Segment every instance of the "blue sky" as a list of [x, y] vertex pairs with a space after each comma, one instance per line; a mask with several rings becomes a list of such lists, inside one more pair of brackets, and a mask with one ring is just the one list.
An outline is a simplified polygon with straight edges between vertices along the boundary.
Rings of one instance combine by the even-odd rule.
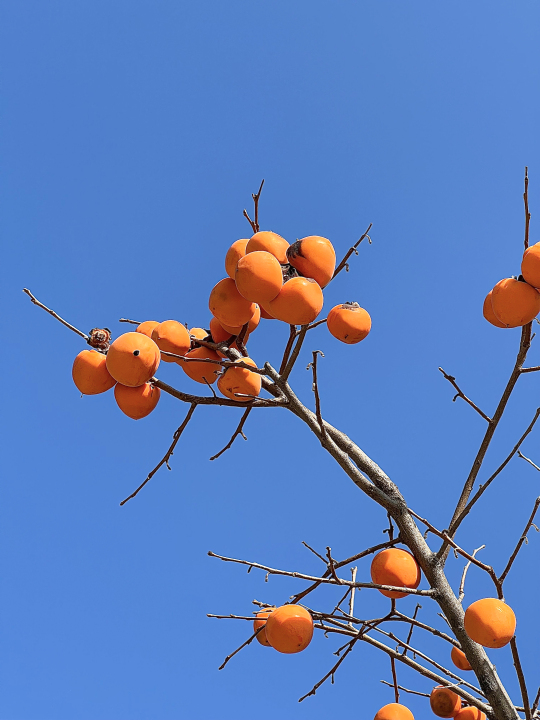
[[[416, 511], [445, 527], [484, 430], [482, 419], [458, 400], [437, 369], [441, 364], [489, 415], [493, 411], [518, 349], [519, 331], [495, 330], [481, 318], [482, 299], [499, 279], [519, 272], [523, 233], [523, 168], [529, 164], [533, 242], [537, 242], [540, 195], [538, 3], [532, 2], [282, 2], [85, 2], [1, 2], [3, 258], [2, 306], [6, 309], [1, 517], [2, 691], [0, 718], [10, 720], [127, 720], [323, 718], [352, 711], [368, 719], [393, 696], [378, 680], [390, 678], [389, 662], [368, 647], [358, 645], [330, 684], [299, 705], [297, 701], [332, 666], [339, 641], [317, 636], [306, 652], [291, 657], [251, 646], [218, 673], [222, 659], [248, 636], [250, 627], [240, 622], [208, 620], [205, 613], [250, 614], [252, 598], [280, 604], [304, 585], [298, 581], [270, 578], [210, 559], [207, 550], [310, 573], [321, 569], [301, 541], [344, 558], [383, 539], [384, 514], [359, 493], [299, 423], [279, 409], [252, 412], [243, 440], [212, 464], [207, 459], [226, 443], [242, 411], [199, 407], [173, 457], [173, 471], [161, 471], [134, 501], [118, 506], [161, 457], [187, 408], [165, 395], [152, 416], [136, 423], [119, 413], [111, 393], [81, 399], [71, 380], [72, 359], [83, 347], [78, 338], [32, 305], [21, 291], [24, 286], [84, 331], [105, 325], [120, 334], [120, 316], [208, 325], [208, 291], [222, 277], [226, 249], [250, 230], [241, 212], [264, 176], [261, 223], [292, 241], [311, 233], [330, 237], [340, 255], [373, 222], [372, 240], [325, 294], [325, 308], [354, 299], [371, 313], [374, 328], [364, 343], [342, 346], [322, 327], [313, 332], [292, 378], [297, 393], [311, 406], [310, 350], [320, 349], [321, 400], [325, 417], [352, 436], [393, 478]], [[502, 568], [539, 493], [540, 474], [515, 458], [459, 532], [468, 551], [484, 543], [483, 560]], [[532, 693], [536, 691], [537, 610], [539, 539], [533, 532], [508, 582], [507, 598], [518, 614], [518, 638]], [[540, 373], [522, 377], [482, 472], [483, 479], [505, 458], [538, 406]], [[288, 328], [267, 321], [249, 340], [253, 359], [278, 363]], [[491, 654], [513, 697], [519, 698], [508, 648]], [[372, 615], [387, 607], [380, 595], [365, 589], [357, 600], [357, 611]], [[474, 568], [469, 574], [465, 604], [493, 591]], [[165, 366], [158, 376], [186, 390], [196, 387], [177, 367]], [[400, 683], [427, 692], [432, 684], [398, 667]], [[537, 428], [524, 444], [524, 453], [540, 463]], [[313, 598], [314, 607], [332, 607], [337, 595], [328, 590]], [[436, 658], [447, 662], [445, 647], [417, 637]], [[418, 718], [427, 712], [425, 699], [404, 699]], [[463, 563], [449, 560], [449, 576], [457, 589]], [[442, 622], [426, 601], [421, 612], [427, 621]], [[532, 343], [531, 364], [540, 364], [539, 346]], [[357, 573], [367, 579], [369, 561]]]

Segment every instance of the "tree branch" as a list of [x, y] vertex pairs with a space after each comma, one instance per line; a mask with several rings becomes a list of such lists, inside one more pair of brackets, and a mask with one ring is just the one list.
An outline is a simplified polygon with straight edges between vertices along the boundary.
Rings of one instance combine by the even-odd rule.
[[212, 461], [218, 458], [227, 450], [231, 447], [235, 440], [238, 435], [242, 436], [244, 440], [248, 440], [243, 431], [243, 427], [252, 409], [251, 407], [245, 410], [239, 423], [237, 427], [226, 446], [215, 455], [210, 458], [211, 462]]
[[454, 376], [449, 375], [444, 371], [442, 367], [438, 367], [439, 371], [442, 373], [446, 380], [448, 380], [457, 391], [457, 393], [453, 399], [453, 403], [459, 396], [481, 415], [488, 423], [492, 422], [490, 418], [471, 400], [464, 394], [457, 384]]
[[354, 245], [347, 252], [342, 260], [337, 267], [333, 275], [332, 279], [334, 279], [345, 267], [348, 272], [349, 267], [347, 262], [353, 253], [358, 254], [357, 249], [361, 242], [367, 237], [370, 244], [372, 243], [371, 239], [368, 234], [372, 226], [372, 223], [370, 223], [366, 231]]
[[310, 696], [315, 695], [316, 691], [327, 679], [331, 677], [332, 684], [334, 684], [334, 675], [337, 670], [341, 664], [352, 650], [357, 641], [356, 637], [347, 644], [348, 646], [346, 650], [336, 663], [326, 675], [317, 683], [313, 687], [310, 691], [300, 698], [298, 702], [301, 702], [305, 699]]
[[55, 312], [37, 300], [33, 294], [27, 288], [23, 288], [23, 292], [28, 295], [32, 303], [36, 305], [44, 310], [60, 322], [69, 329], [71, 330], [87, 341], [90, 339], [88, 335], [84, 333], [66, 321], [62, 318]]
[[501, 585], [503, 584], [523, 544], [528, 542], [527, 538], [527, 534], [530, 528], [534, 526], [538, 533], [538, 528], [534, 523], [534, 518], [540, 505], [540, 497], [538, 497], [535, 502], [533, 510], [521, 536], [505, 568], [499, 577], [498, 580]]

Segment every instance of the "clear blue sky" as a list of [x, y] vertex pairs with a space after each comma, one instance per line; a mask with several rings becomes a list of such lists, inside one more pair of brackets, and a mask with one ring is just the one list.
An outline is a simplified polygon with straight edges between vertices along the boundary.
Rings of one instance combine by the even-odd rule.
[[[218, 673], [223, 658], [250, 634], [246, 623], [206, 619], [206, 613], [250, 613], [252, 598], [282, 604], [303, 583], [272, 578], [207, 558], [207, 550], [312, 573], [321, 569], [300, 541], [342, 558], [383, 539], [384, 514], [359, 493], [303, 427], [282, 411], [255, 411], [246, 428], [248, 438], [212, 464], [208, 460], [228, 439], [241, 411], [199, 408], [174, 456], [172, 472], [161, 471], [137, 498], [121, 508], [118, 502], [136, 487], [165, 451], [186, 408], [165, 395], [153, 415], [137, 423], [120, 414], [111, 394], [81, 399], [71, 380], [72, 359], [83, 347], [78, 338], [32, 305], [20, 290], [25, 286], [83, 330], [106, 325], [119, 335], [118, 318], [170, 319], [208, 326], [208, 291], [222, 276], [227, 246], [250, 231], [241, 211], [264, 176], [261, 223], [292, 241], [309, 233], [328, 236], [341, 254], [372, 221], [373, 246], [363, 245], [351, 271], [328, 289], [325, 307], [355, 299], [373, 316], [372, 335], [357, 347], [342, 346], [321, 327], [310, 338], [292, 381], [303, 399], [313, 404], [307, 363], [312, 349], [325, 350], [320, 369], [324, 415], [349, 434], [391, 475], [415, 509], [444, 528], [484, 430], [484, 421], [462, 402], [451, 403], [452, 390], [436, 369], [441, 364], [489, 415], [513, 364], [520, 331], [495, 330], [480, 316], [484, 296], [497, 280], [519, 272], [523, 232], [522, 181], [526, 163], [531, 175], [532, 242], [540, 240], [539, 51], [540, 8], [537, 2], [302, 1], [2, 1], [0, 24], [2, 78], [2, 305], [4, 312], [3, 473], [1, 512], [1, 720], [321, 719], [341, 715], [369, 718], [393, 696], [378, 680], [391, 678], [387, 658], [359, 645], [330, 684], [300, 705], [296, 701], [332, 666], [339, 641], [318, 636], [303, 654], [288, 656], [251, 646]], [[459, 534], [467, 550], [486, 544], [482, 558], [500, 567], [520, 533], [540, 487], [540, 474], [520, 459], [513, 460]], [[508, 586], [507, 598], [518, 614], [518, 638], [533, 694], [537, 686], [539, 536], [532, 532]], [[483, 479], [505, 457], [539, 405], [540, 373], [522, 378], [482, 474]], [[278, 362], [288, 328], [267, 322], [249, 340], [254, 359]], [[387, 606], [376, 592], [360, 592], [356, 612], [372, 616]], [[493, 591], [473, 568], [469, 575], [465, 604]], [[508, 648], [491, 654], [517, 701]], [[179, 368], [165, 366], [158, 376], [186, 390], [195, 387]], [[400, 683], [424, 691], [432, 684], [398, 667]], [[538, 428], [523, 446], [524, 453], [540, 461]], [[418, 719], [429, 714], [425, 699], [406, 699]], [[313, 598], [313, 606], [330, 608], [338, 595], [329, 591]], [[447, 649], [429, 641], [423, 646], [447, 663]], [[463, 563], [450, 560], [450, 576], [457, 589]], [[424, 619], [443, 623], [424, 601]], [[540, 364], [538, 339], [531, 351], [531, 364]], [[370, 563], [364, 563], [358, 577], [368, 578]]]

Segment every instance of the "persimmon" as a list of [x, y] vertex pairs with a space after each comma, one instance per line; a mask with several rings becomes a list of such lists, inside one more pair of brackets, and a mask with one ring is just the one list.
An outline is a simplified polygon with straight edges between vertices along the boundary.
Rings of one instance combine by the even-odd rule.
[[308, 646], [313, 636], [313, 621], [309, 612], [304, 608], [295, 604], [289, 604], [277, 608], [269, 615], [265, 627], [267, 639], [271, 646], [279, 652], [289, 654], [300, 652]]
[[[219, 365], [211, 363], [199, 362], [186, 362], [179, 360], [177, 362], [191, 379], [202, 384], [213, 384], [217, 379], [217, 373], [221, 369]], [[214, 350], [204, 347], [197, 347], [185, 354], [185, 358], [194, 358], [207, 359], [216, 361], [220, 361], [220, 356]]]
[[455, 720], [486, 720], [486, 715], [481, 711], [477, 708], [473, 706], [468, 706], [470, 707], [462, 708], [455, 716]]
[[506, 278], [496, 284], [492, 291], [492, 309], [497, 319], [507, 327], [515, 327], [522, 326], [533, 320], [540, 311], [540, 293], [533, 287], [524, 281], [513, 278]]
[[135, 331], [146, 335], [151, 338], [152, 337], [152, 333], [155, 327], [160, 324], [158, 321], [145, 321], [138, 325]]
[[454, 718], [461, 709], [461, 698], [454, 692], [447, 687], [437, 686], [432, 691], [430, 695], [430, 706], [435, 715], [442, 718]]
[[274, 320], [275, 318], [271, 315], [261, 306], [260, 308], [261, 318], [269, 320]]
[[472, 668], [463, 651], [456, 647], [453, 647], [451, 653], [451, 659], [455, 666], [463, 671], [471, 671]]
[[302, 239], [298, 240], [287, 248], [287, 257], [288, 261], [302, 276], [312, 278], [317, 281], [322, 289], [331, 281], [335, 269], [336, 257], [334, 249], [331, 242], [326, 238], [319, 236], [309, 236]]
[[210, 332], [213, 342], [218, 343], [224, 342], [226, 340], [234, 334], [225, 330], [217, 318], [213, 317], [210, 321]]
[[[261, 315], [260, 305], [255, 305], [256, 309], [252, 317], [249, 321], [247, 330], [246, 337], [252, 332], [256, 329], [260, 321]], [[223, 323], [220, 323], [225, 331], [229, 332], [232, 335], [239, 335], [241, 331], [243, 326], [237, 327], [227, 325]]]
[[267, 302], [274, 299], [278, 294], [283, 284], [283, 275], [281, 266], [275, 256], [265, 251], [254, 251], [239, 259], [234, 278], [239, 293], [245, 298], [256, 303]]
[[266, 621], [275, 608], [266, 608], [258, 612], [254, 621], [253, 628], [254, 632], [258, 630], [261, 626], [263, 629], [255, 636], [260, 644], [267, 647], [272, 647], [267, 638], [266, 633]]
[[275, 256], [279, 263], [283, 265], [288, 263], [286, 251], [290, 244], [282, 237], [276, 233], [269, 231], [259, 231], [252, 236], [246, 246], [246, 254], [258, 251], [266, 251]]
[[483, 598], [471, 604], [465, 612], [464, 623], [465, 630], [471, 639], [485, 647], [492, 648], [500, 648], [509, 643], [515, 633], [516, 619], [514, 612], [504, 601], [494, 598]]
[[112, 377], [107, 368], [106, 364], [107, 356], [94, 350], [83, 350], [75, 358], [72, 369], [72, 375], [75, 385], [82, 394], [89, 395], [99, 394], [108, 390], [116, 384], [116, 380]]
[[[238, 394], [258, 397], [262, 384], [261, 375], [241, 367], [228, 367], [218, 380], [218, 388], [222, 394], [232, 400], [239, 402], [245, 402], [250, 400], [250, 397], [239, 397]], [[238, 363], [242, 362], [253, 367], [257, 367], [256, 363], [249, 357], [245, 357], [234, 362]]]
[[493, 310], [492, 303], [492, 295], [493, 291], [490, 291], [486, 297], [484, 301], [483, 308], [483, 315], [486, 320], [490, 323], [496, 327], [501, 328], [507, 328], [507, 325], [499, 321], [495, 314]]
[[232, 244], [226, 254], [225, 261], [225, 269], [228, 276], [233, 279], [235, 278], [235, 272], [238, 261], [246, 254], [246, 247], [250, 239], [239, 239]]
[[144, 334], [135, 332], [128, 332], [118, 337], [111, 345], [108, 352], [106, 362], [108, 371], [117, 382], [129, 387], [137, 387], [143, 385], [153, 376], [160, 362], [160, 351], [155, 342]]
[[146, 383], [137, 387], [129, 387], [116, 383], [114, 394], [118, 406], [127, 416], [135, 420], [142, 419], [151, 413], [156, 406], [160, 398], [160, 389], [150, 383]]
[[540, 288], [540, 242], [531, 246], [525, 250], [521, 266], [521, 273], [526, 282], [536, 288]]
[[[152, 338], [161, 351], [172, 353], [179, 355], [183, 355], [191, 348], [191, 341], [188, 330], [180, 322], [173, 320], [167, 320], [156, 326], [152, 332]], [[175, 359], [162, 354], [162, 360], [166, 362], [175, 362]]]
[[289, 324], [300, 325], [305, 325], [314, 321], [322, 309], [324, 300], [322, 290], [316, 281], [310, 278], [294, 277], [286, 282], [275, 299], [265, 304], [265, 309], [275, 318]]
[[238, 291], [234, 280], [230, 278], [225, 278], [217, 283], [211, 291], [209, 301], [209, 308], [211, 313], [221, 322], [234, 327], [242, 326], [251, 319], [255, 311], [255, 304], [244, 298]]
[[203, 328], [194, 327], [194, 328], [189, 329], [188, 333], [192, 338], [204, 340], [208, 335], [208, 331]]
[[327, 319], [327, 327], [331, 334], [337, 339], [347, 344], [355, 344], [363, 340], [369, 334], [371, 327], [371, 318], [367, 311], [359, 306], [357, 302], [346, 303], [333, 307], [329, 313]]
[[[388, 585], [416, 589], [420, 583], [421, 577], [421, 570], [415, 558], [407, 551], [397, 548], [389, 548], [382, 551], [375, 556], [371, 564], [371, 574], [372, 582], [383, 585]], [[408, 593], [397, 591], [379, 590], [384, 596], [395, 599], [406, 597]]]
[[405, 706], [398, 703], [391, 703], [386, 705], [379, 710], [375, 716], [374, 720], [414, 720], [414, 717], [411, 711]]

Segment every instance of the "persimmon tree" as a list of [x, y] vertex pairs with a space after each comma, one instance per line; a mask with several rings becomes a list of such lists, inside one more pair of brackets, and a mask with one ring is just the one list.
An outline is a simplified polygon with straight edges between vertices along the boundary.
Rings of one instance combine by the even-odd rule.
[[[294, 391], [291, 376], [312, 329], [325, 323], [334, 336], [351, 345], [366, 338], [371, 324], [368, 312], [353, 302], [334, 307], [326, 319], [318, 319], [325, 285], [337, 281], [364, 240], [370, 241], [371, 224], [336, 266], [333, 246], [324, 238], [312, 235], [290, 246], [281, 236], [260, 229], [259, 206], [263, 182], [254, 197], [254, 219], [244, 209], [253, 237], [233, 243], [226, 256], [227, 278], [218, 282], [210, 294], [211, 328], [186, 328], [177, 322], [120, 320], [138, 327], [113, 341], [107, 328], [82, 332], [39, 301], [28, 289], [23, 290], [31, 300], [83, 339], [93, 349], [82, 351], [74, 362], [73, 377], [78, 388], [87, 395], [114, 389], [117, 404], [129, 416], [139, 420], [155, 408], [163, 391], [188, 406], [186, 416], [174, 435], [169, 449], [144, 480], [121, 504], [133, 499], [171, 457], [186, 427], [199, 406], [244, 407], [244, 412], [227, 445], [210, 459], [217, 460], [242, 435], [250, 414], [272, 408], [290, 412], [316, 436], [322, 451], [329, 454], [358, 489], [385, 510], [388, 518], [387, 539], [344, 559], [336, 559], [328, 546], [325, 555], [303, 543], [322, 562], [324, 570], [316, 576], [296, 569], [277, 569], [251, 559], [231, 558], [210, 551], [210, 557], [303, 582], [303, 586], [278, 609], [263, 601], [255, 601], [253, 614], [208, 616], [254, 622], [252, 634], [222, 662], [221, 667], [254, 640], [285, 653], [301, 651], [309, 644], [313, 629], [343, 638], [334, 664], [301, 700], [311, 695], [336, 673], [358, 642], [368, 644], [388, 656], [395, 702], [380, 708], [378, 720], [406, 720], [413, 717], [402, 701], [404, 692], [427, 696], [436, 716], [473, 720], [485, 716], [498, 720], [539, 717], [540, 688], [532, 697], [519, 658], [513, 611], [504, 603], [504, 585], [534, 523], [540, 500], [524, 512], [523, 530], [508, 560], [484, 562], [461, 546], [457, 538], [461, 524], [516, 454], [539, 470], [519, 449], [540, 416], [538, 407], [527, 428], [521, 430], [506, 458], [481, 486], [476, 482], [515, 387], [521, 377], [540, 370], [540, 366], [525, 366], [533, 335], [532, 326], [540, 306], [540, 243], [529, 248], [528, 176], [525, 172], [525, 221], [523, 275], [501, 281], [486, 298], [483, 316], [497, 328], [522, 327], [515, 363], [492, 415], [488, 414], [463, 392], [455, 377], [438, 368], [455, 391], [454, 400], [463, 399], [486, 423], [485, 432], [446, 529], [441, 529], [415, 511], [381, 466], [366, 454], [358, 443], [324, 419], [317, 372], [321, 351], [311, 351], [309, 366], [316, 411], [310, 410]], [[262, 323], [276, 319], [291, 325], [280, 367], [253, 362], [246, 349], [249, 333], [255, 330], [262, 316]], [[521, 694], [519, 704], [511, 697], [485, 650], [509, 644]], [[210, 390], [204, 394], [192, 395], [155, 377], [160, 360], [177, 364], [192, 378]], [[355, 612], [355, 592], [362, 587], [378, 591], [390, 599], [387, 613], [379, 617], [359, 617]], [[493, 595], [463, 608], [465, 580], [471, 564], [485, 573], [493, 584]], [[408, 594], [435, 603], [446, 624], [442, 630], [423, 621], [418, 609], [410, 615], [401, 612], [398, 600]], [[402, 663], [437, 685], [430, 695], [400, 686], [396, 668]], [[447, 647], [451, 668], [423, 653], [421, 638], [425, 632]], [[452, 588], [445, 572], [450, 552], [464, 562], [459, 589]], [[333, 608], [320, 607], [316, 590], [326, 585], [337, 586], [342, 596]], [[371, 582], [358, 580], [355, 562], [372, 555]], [[471, 670], [475, 680], [469, 681], [462, 674]], [[421, 576], [427, 586], [419, 589]], [[212, 388], [216, 380], [220, 395]]]

